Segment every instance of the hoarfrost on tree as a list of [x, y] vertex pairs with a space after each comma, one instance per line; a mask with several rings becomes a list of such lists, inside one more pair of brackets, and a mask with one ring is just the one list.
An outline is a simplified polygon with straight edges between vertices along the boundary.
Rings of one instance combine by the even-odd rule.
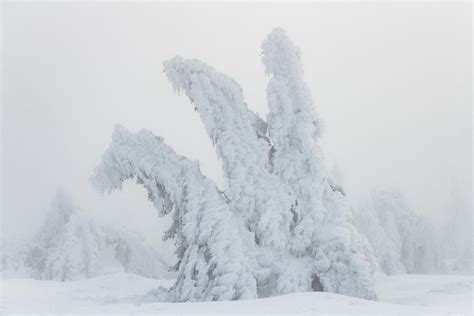
[[[301, 291], [321, 290], [374, 299], [373, 276], [376, 265], [369, 245], [350, 222], [350, 210], [344, 195], [331, 183], [326, 170], [324, 155], [319, 143], [321, 123], [315, 112], [310, 92], [303, 79], [301, 54], [281, 29], [275, 29], [262, 44], [264, 66], [271, 78], [267, 88], [269, 112], [266, 122], [248, 108], [239, 85], [232, 79], [200, 61], [184, 59], [178, 56], [164, 63], [164, 70], [175, 90], [184, 92], [199, 113], [221, 161], [228, 184], [224, 192], [219, 191], [213, 182], [201, 174], [197, 163], [175, 154], [173, 150], [150, 132], [143, 131], [133, 134], [121, 127], [116, 127], [112, 142], [91, 179], [99, 191], [106, 192], [121, 188], [122, 181], [135, 177], [147, 190], [151, 200], [161, 216], [172, 213], [174, 222], [163, 238], [174, 238], [176, 244], [178, 277], [168, 296], [173, 301], [223, 300], [262, 297]], [[163, 298], [162, 291], [157, 291], [157, 296]]]

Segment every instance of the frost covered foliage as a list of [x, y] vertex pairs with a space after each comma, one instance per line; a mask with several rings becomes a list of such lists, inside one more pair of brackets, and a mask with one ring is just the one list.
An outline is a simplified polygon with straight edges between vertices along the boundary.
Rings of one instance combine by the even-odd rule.
[[372, 192], [370, 198], [361, 203], [354, 216], [356, 225], [367, 237], [371, 244], [380, 267], [382, 271], [388, 274], [411, 273], [436, 273], [445, 272], [443, 242], [437, 236], [432, 225], [424, 218], [413, 211], [408, 205], [399, 191], [377, 189]]
[[[281, 29], [275, 29], [262, 44], [264, 65], [267, 73], [271, 78], [267, 88], [269, 112], [266, 122], [248, 108], [244, 100], [241, 87], [231, 78], [200, 61], [184, 59], [178, 56], [164, 63], [165, 73], [176, 91], [185, 93], [199, 114], [220, 158], [227, 181], [227, 189], [222, 193], [212, 181], [201, 174], [198, 164], [178, 155], [158, 137], [147, 131], [131, 133], [122, 127], [117, 127], [112, 138], [112, 143], [105, 153], [92, 178], [93, 183], [102, 193], [120, 189], [123, 181], [133, 177], [148, 190], [149, 197], [161, 216], [172, 214], [174, 222], [163, 238], [173, 238], [176, 246], [178, 277], [167, 298], [173, 301], [230, 300], [263, 297], [301, 291], [322, 290], [371, 299], [375, 297], [373, 289], [373, 275], [376, 265], [370, 247], [350, 222], [350, 211], [343, 193], [329, 182], [323, 152], [319, 143], [321, 123], [315, 113], [310, 92], [303, 79], [301, 54]], [[163, 298], [162, 292], [157, 291], [156, 297]]]

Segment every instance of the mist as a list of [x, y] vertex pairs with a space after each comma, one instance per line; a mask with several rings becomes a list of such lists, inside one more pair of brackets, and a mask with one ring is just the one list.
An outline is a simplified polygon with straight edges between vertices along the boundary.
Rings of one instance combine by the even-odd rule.
[[145, 128], [160, 136], [180, 154], [198, 161], [204, 174], [224, 186], [221, 167], [198, 115], [184, 96], [176, 95], [162, 70], [162, 62], [178, 54], [184, 57], [200, 59], [233, 78], [241, 85], [249, 107], [265, 118], [267, 110], [265, 89], [267, 81], [261, 61], [261, 42], [274, 27], [282, 27], [301, 48], [305, 75], [316, 103], [316, 110], [324, 121], [324, 148], [328, 155], [342, 170], [346, 190], [355, 200], [377, 186], [400, 188], [417, 211], [438, 220], [443, 218], [453, 181], [464, 191], [464, 198], [471, 204], [472, 126], [471, 8], [469, 4], [349, 3], [264, 4], [76, 3], [6, 3], [2, 13], [2, 230], [5, 237], [30, 236], [44, 219], [57, 186], [65, 188], [82, 208], [102, 221], [139, 230], [171, 253], [170, 246], [161, 240], [161, 233], [169, 219], [158, 218], [156, 211], [147, 200], [145, 190], [130, 181], [121, 191], [103, 197], [93, 189], [89, 181], [93, 169], [108, 145], [115, 124], [121, 124], [133, 131]]

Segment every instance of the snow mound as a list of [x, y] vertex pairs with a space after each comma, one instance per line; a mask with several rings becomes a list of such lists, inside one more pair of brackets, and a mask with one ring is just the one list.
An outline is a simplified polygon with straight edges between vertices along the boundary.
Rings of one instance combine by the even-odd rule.
[[219, 302], [177, 303], [143, 303], [142, 299], [147, 292], [160, 286], [167, 288], [173, 284], [174, 280], [162, 280], [150, 279], [127, 273], [115, 273], [84, 280], [65, 282], [23, 279], [2, 280], [2, 310], [6, 313], [77, 313], [81, 312], [94, 313], [176, 313], [180, 314], [209, 313], [261, 314], [268, 313], [306, 314], [315, 313], [367, 313], [439, 314], [454, 313], [472, 316], [472, 276], [434, 275], [400, 275], [392, 276], [378, 275], [376, 285], [378, 301], [367, 300], [325, 292], [311, 292], [297, 293], [262, 299]]

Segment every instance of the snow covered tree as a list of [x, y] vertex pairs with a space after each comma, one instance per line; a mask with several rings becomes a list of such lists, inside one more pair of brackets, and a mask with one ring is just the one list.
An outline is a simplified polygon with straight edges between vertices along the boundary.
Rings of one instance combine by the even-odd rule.
[[432, 224], [411, 209], [403, 196], [398, 190], [378, 189], [372, 191], [370, 198], [359, 206], [354, 215], [357, 227], [366, 235], [370, 242], [382, 271], [388, 274], [411, 273], [434, 273], [445, 272], [443, 242], [437, 235]]
[[401, 239], [395, 224], [394, 216], [391, 212], [375, 208], [373, 198], [368, 198], [361, 201], [354, 211], [354, 222], [356, 226], [367, 238], [371, 245], [381, 271], [389, 275], [396, 274], [406, 273], [406, 269], [401, 260]]
[[7, 276], [28, 277], [47, 280], [67, 281], [93, 277], [103, 273], [105, 252], [108, 246], [113, 246], [113, 256], [123, 267], [125, 272], [131, 273], [150, 278], [162, 279], [169, 277], [168, 267], [161, 259], [160, 253], [139, 233], [128, 230], [114, 228], [97, 224], [93, 219], [75, 205], [69, 195], [59, 188], [52, 202], [51, 209], [43, 225], [31, 240], [16, 240], [2, 241], [0, 248], [0, 271]]
[[451, 188], [448, 194], [448, 200], [445, 207], [445, 215], [443, 229], [445, 233], [443, 237], [447, 253], [449, 267], [451, 271], [459, 273], [470, 273], [473, 271], [472, 248], [472, 239], [473, 235], [472, 224], [472, 199], [469, 195], [468, 188], [463, 187], [458, 180], [454, 179], [450, 183]]
[[197, 60], [187, 60], [178, 56], [164, 63], [164, 71], [177, 92], [184, 92], [198, 112], [221, 160], [228, 185], [225, 191], [221, 193], [213, 182], [201, 174], [198, 164], [178, 155], [158, 137], [145, 130], [132, 135], [122, 127], [116, 127], [112, 142], [94, 173], [91, 181], [102, 192], [109, 192], [122, 187], [122, 181], [135, 177], [147, 190], [151, 200], [161, 216], [172, 213], [174, 222], [163, 238], [174, 238], [176, 243], [178, 278], [170, 293], [170, 299], [176, 301], [226, 300], [262, 297], [301, 291], [321, 290], [374, 299], [372, 276], [376, 265], [370, 247], [351, 223], [349, 207], [343, 193], [330, 183], [323, 153], [319, 143], [321, 124], [315, 113], [310, 93], [302, 77], [301, 54], [281, 29], [275, 29], [262, 44], [264, 66], [271, 77], [267, 90], [270, 111], [266, 123], [247, 107], [240, 86], [232, 79]]
[[211, 67], [195, 59], [186, 60], [178, 56], [164, 63], [164, 71], [177, 92], [184, 91], [199, 113], [208, 134], [216, 148], [217, 153], [223, 164], [224, 173], [228, 182], [229, 189], [224, 193], [229, 200], [231, 209], [244, 219], [246, 224], [254, 233], [259, 245], [271, 246], [277, 249], [285, 249], [287, 238], [286, 233], [290, 225], [292, 215], [286, 211], [291, 208], [291, 201], [283, 187], [279, 185], [276, 177], [270, 172], [271, 168], [269, 157], [271, 150], [271, 145], [266, 135], [266, 123], [253, 112], [249, 110], [243, 98], [241, 87], [232, 79], [223, 74], [217, 72]]
[[95, 276], [101, 273], [102, 267], [98, 259], [99, 243], [99, 232], [93, 222], [78, 208], [74, 204], [69, 196], [59, 188], [52, 202], [47, 219], [33, 239], [17, 242], [3, 242], [2, 247], [2, 269], [8, 273], [15, 273], [22, 276], [48, 280], [66, 281]]
[[40, 279], [63, 281], [74, 280], [82, 278], [87, 278], [98, 275], [103, 271], [98, 257], [100, 244], [99, 232], [96, 226], [85, 213], [75, 206], [71, 198], [63, 190], [58, 190], [51, 206], [51, 209], [46, 222], [40, 229], [37, 235], [34, 239], [36, 243], [35, 250], [37, 260], [36, 267], [36, 277]]
[[408, 273], [435, 273], [444, 271], [443, 244], [436, 234], [432, 225], [429, 221], [411, 209], [402, 194], [397, 190], [379, 190], [374, 192], [375, 208], [383, 212], [389, 212], [393, 215], [393, 219], [395, 223], [401, 243], [401, 261], [404, 265]]
[[[33, 259], [31, 255], [32, 251], [32, 245], [28, 241], [22, 240], [11, 240], [7, 241], [3, 240], [0, 246], [0, 269], [4, 277], [9, 277], [13, 276], [18, 277], [33, 277], [35, 271], [33, 267]], [[38, 252], [34, 252], [35, 255]]]

